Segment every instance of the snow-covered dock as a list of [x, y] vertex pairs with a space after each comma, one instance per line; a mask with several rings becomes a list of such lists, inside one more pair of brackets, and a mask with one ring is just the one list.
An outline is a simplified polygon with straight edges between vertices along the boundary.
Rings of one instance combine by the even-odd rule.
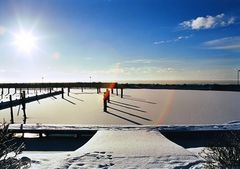
[[48, 154], [47, 156], [35, 155], [29, 155], [32, 160], [32, 167], [35, 168], [116, 168], [120, 169], [133, 168], [161, 168], [194, 167], [200, 167], [203, 161], [200, 157], [192, 153], [180, 146], [172, 142], [162, 135], [157, 129], [149, 128], [135, 128], [105, 128], [99, 129], [95, 135], [83, 146], [72, 152]]
[[95, 131], [103, 129], [120, 129], [118, 128], [125, 129], [132, 129], [130, 128], [141, 129], [145, 128], [152, 129], [157, 129], [161, 132], [166, 133], [177, 132], [181, 133], [182, 132], [208, 132], [215, 131], [213, 132], [232, 131], [240, 131], [240, 123], [235, 122], [237, 123], [222, 124], [200, 125], [69, 125], [47, 124], [10, 124], [9, 129], [10, 132], [21, 133], [68, 133], [74, 133], [78, 134], [78, 132], [89, 131]]
[[[136, 130], [134, 131], [143, 130], [153, 130], [158, 131], [170, 140], [186, 148], [199, 147], [207, 146], [212, 145], [225, 145], [228, 143], [228, 139], [229, 135], [233, 133], [239, 135], [240, 135], [240, 127], [239, 123], [230, 123], [232, 124], [198, 125], [175, 125], [167, 126], [139, 125], [78, 125], [69, 125], [37, 124], [11, 124], [9, 127], [9, 131], [12, 133], [34, 133], [40, 136], [53, 136], [51, 137], [60, 136], [61, 138], [68, 137], [68, 139], [78, 146], [76, 138], [87, 141], [98, 131], [107, 130], [115, 131], [120, 130]], [[47, 147], [51, 147], [51, 143], [48, 141], [47, 137], [43, 138], [44, 142], [50, 145]], [[31, 139], [29, 139], [30, 147], [32, 147]], [[37, 141], [41, 144], [41, 138]], [[69, 137], [73, 137], [71, 141]], [[58, 138], [57, 141], [60, 142]], [[33, 140], [36, 142], [36, 139]]]

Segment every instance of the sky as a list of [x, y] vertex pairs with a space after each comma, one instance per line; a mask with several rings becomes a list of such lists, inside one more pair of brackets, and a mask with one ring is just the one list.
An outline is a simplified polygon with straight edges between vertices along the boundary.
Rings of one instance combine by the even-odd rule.
[[39, 1], [29, 0], [0, 0], [0, 82], [47, 82], [70, 81], [101, 81], [144, 80], [235, 80], [237, 76], [237, 71], [240, 67], [240, 0], [206, 0], [202, 1], [196, 0], [83, 0], [43, 0]]

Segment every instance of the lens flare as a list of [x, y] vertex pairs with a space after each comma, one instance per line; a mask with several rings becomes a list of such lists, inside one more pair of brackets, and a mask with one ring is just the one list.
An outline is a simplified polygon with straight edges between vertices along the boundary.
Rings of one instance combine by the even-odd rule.
[[18, 49], [24, 52], [29, 53], [33, 50], [35, 49], [37, 44], [36, 43], [37, 39], [34, 35], [33, 36], [31, 32], [23, 32], [25, 31], [21, 32], [20, 33], [15, 35], [15, 40], [14, 44], [18, 47]]

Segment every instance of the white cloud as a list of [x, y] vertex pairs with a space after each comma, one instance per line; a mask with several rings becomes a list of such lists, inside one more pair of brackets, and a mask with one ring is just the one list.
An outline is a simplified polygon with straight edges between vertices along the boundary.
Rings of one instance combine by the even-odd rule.
[[229, 50], [240, 50], [240, 36], [235, 36], [233, 37], [228, 37], [212, 40], [205, 42], [204, 41], [204, 46], [208, 48], [208, 49]]
[[222, 27], [230, 25], [235, 23], [235, 17], [228, 17], [223, 13], [215, 16], [206, 15], [208, 16], [205, 17], [198, 17], [194, 19], [186, 21], [181, 22], [179, 25], [184, 28], [187, 29], [199, 30], [200, 29], [209, 29], [217, 27]]
[[153, 62], [153, 60], [149, 59], [137, 59], [135, 60], [129, 60], [124, 62], [124, 63], [131, 64], [149, 64]]
[[169, 40], [165, 40], [157, 41], [153, 42], [154, 45], [164, 44], [168, 43], [177, 42], [183, 40], [188, 39], [193, 36], [191, 35], [187, 35], [189, 36], [179, 36], [174, 39]]
[[5, 34], [6, 30], [6, 28], [0, 25], [0, 36], [4, 34]]

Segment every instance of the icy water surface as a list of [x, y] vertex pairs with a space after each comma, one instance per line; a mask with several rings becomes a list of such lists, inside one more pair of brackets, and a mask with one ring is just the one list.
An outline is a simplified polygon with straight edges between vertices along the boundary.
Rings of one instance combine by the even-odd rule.
[[[240, 120], [239, 104], [240, 96], [240, 92], [207, 91], [161, 90], [139, 89], [128, 89], [124, 90], [124, 98], [121, 98], [114, 93], [111, 97], [111, 103], [108, 104], [108, 111], [103, 113], [103, 94], [97, 94], [95, 89], [85, 89], [82, 93], [81, 89], [72, 89], [69, 97], [65, 92], [65, 99], [61, 99], [61, 95], [45, 99], [27, 104], [27, 123], [42, 123], [65, 124], [123, 124], [134, 124], [138, 125], [143, 124], [149, 125], [168, 124], [201, 124], [224, 123], [231, 121]], [[16, 123], [22, 123], [23, 115], [21, 108], [18, 107], [14, 107], [14, 119]], [[10, 109], [6, 109], [4, 110], [0, 110], [0, 120], [5, 119], [8, 123], [10, 120]], [[4, 96], [0, 101], [9, 100], [8, 96]], [[19, 96], [14, 94], [14, 99]], [[34, 91], [30, 91], [30, 94], [34, 94]]]

